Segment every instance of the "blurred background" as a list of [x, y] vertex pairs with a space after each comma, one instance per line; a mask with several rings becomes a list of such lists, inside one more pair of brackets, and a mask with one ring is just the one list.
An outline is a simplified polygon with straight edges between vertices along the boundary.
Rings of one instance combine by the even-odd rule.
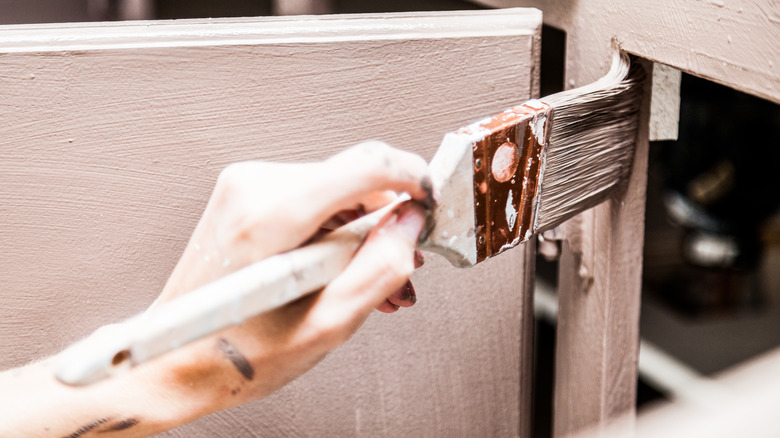
[[[780, 346], [780, 189], [780, 109], [778, 105], [684, 73], [681, 77], [679, 135], [677, 141], [651, 142], [648, 189], [641, 327], [640, 379], [638, 403], [640, 410], [654, 400], [684, 398], [689, 389], [678, 382], [712, 376], [734, 365]], [[482, 7], [472, 2], [453, 0], [405, 0], [383, 1], [334, 0], [312, 1], [288, 0], [25, 0], [0, 0], [0, 24], [38, 23], [336, 13], [357, 13], [473, 9]], [[535, 436], [550, 437], [556, 310], [556, 262], [539, 257], [536, 298], [535, 413]], [[566, 33], [545, 25], [543, 32], [541, 83], [543, 96], [563, 89]]]

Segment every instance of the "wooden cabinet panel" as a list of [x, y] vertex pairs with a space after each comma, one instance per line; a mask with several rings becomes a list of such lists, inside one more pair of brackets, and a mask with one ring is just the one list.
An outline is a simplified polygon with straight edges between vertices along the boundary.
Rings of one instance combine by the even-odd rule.
[[[310, 160], [323, 158], [359, 141], [376, 137], [430, 158], [444, 133], [537, 94], [540, 13], [532, 9], [465, 13], [433, 13], [291, 19], [287, 18], [28, 26], [0, 28], [0, 179], [0, 231], [4, 260], [0, 265], [0, 346], [2, 367], [18, 366], [53, 352], [96, 328], [144, 309], [157, 295], [183, 249], [220, 169], [230, 162], [247, 159]], [[312, 371], [269, 399], [210, 417], [168, 434], [177, 436], [526, 436], [529, 428], [531, 306], [532, 246], [525, 246], [470, 271], [458, 270], [434, 256], [415, 276], [420, 303], [397, 316], [373, 315], [359, 334]]]
[[780, 102], [780, 30], [780, 8], [775, 0], [698, 1], [694, 0], [663, 0], [650, 2], [638, 0], [616, 2], [608, 0], [589, 0], [574, 2], [566, 0], [475, 0], [480, 4], [498, 7], [536, 7], [543, 11], [545, 23], [566, 31], [569, 35], [567, 42], [567, 63], [566, 76], [570, 86], [579, 85], [593, 80], [608, 69], [609, 59], [603, 55], [609, 50], [613, 39], [626, 51], [649, 60], [672, 66], [678, 69], [775, 102]]
[[[559, 275], [559, 323], [556, 343], [555, 436], [569, 436], [591, 425], [602, 426], [617, 419], [624, 420], [620, 426], [633, 426], [635, 406], [639, 328], [639, 316], [648, 144], [649, 95], [645, 95], [631, 176], [625, 188], [611, 200], [579, 216], [563, 226], [569, 244], [564, 246]], [[777, 3], [771, 0], [722, 2], [718, 1], [672, 0], [653, 1], [631, 0], [617, 2], [606, 0], [475, 0], [479, 4], [496, 7], [533, 6], [543, 10], [545, 23], [566, 32], [565, 88], [584, 85], [598, 78], [608, 69], [611, 49], [614, 45], [641, 58], [672, 66], [685, 72], [776, 102], [780, 102], [780, 76], [777, 72], [780, 55], [780, 38]], [[631, 434], [621, 429], [620, 436]]]

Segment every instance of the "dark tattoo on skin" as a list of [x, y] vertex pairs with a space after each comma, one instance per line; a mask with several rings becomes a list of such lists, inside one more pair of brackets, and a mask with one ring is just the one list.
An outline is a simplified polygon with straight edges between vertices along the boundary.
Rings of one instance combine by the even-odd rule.
[[111, 420], [110, 418], [101, 418], [81, 427], [71, 434], [64, 437], [65, 438], [77, 438], [90, 431], [107, 422]]
[[78, 438], [85, 434], [93, 431], [99, 434], [120, 431], [128, 429], [139, 423], [139, 419], [131, 418], [107, 424], [113, 419], [109, 418], [102, 418], [94, 421], [80, 428], [73, 433], [62, 438]]
[[99, 433], [103, 433], [119, 431], [131, 428], [140, 422], [137, 419], [133, 418], [123, 420], [119, 421], [97, 432]]
[[252, 380], [254, 376], [254, 369], [246, 358], [233, 346], [224, 338], [219, 338], [217, 343], [219, 348], [223, 353], [233, 364], [242, 376], [248, 380]]

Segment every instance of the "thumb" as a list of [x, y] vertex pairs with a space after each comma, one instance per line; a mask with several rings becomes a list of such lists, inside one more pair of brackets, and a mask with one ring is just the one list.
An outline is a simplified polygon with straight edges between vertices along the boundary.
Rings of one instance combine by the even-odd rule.
[[387, 220], [372, 231], [347, 268], [327, 286], [323, 293], [329, 299], [333, 298], [343, 302], [340, 307], [359, 319], [359, 323], [377, 306], [385, 301], [387, 297], [404, 285], [415, 268], [414, 263], [414, 256], [417, 240], [425, 224], [426, 218], [423, 207], [414, 202], [408, 202], [401, 205]]

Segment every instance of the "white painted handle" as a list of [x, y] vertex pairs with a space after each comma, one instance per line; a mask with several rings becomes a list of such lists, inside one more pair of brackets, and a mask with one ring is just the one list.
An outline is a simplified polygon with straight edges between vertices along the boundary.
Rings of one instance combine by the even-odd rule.
[[279, 307], [325, 286], [343, 271], [370, 231], [390, 212], [409, 197], [405, 195], [389, 205], [341, 227], [314, 243], [289, 252], [273, 256], [214, 281], [145, 313], [140, 314], [120, 324], [106, 327], [70, 347], [62, 353], [55, 375], [62, 382], [73, 385], [84, 385], [97, 381], [227, 327], [238, 324], [256, 315]]

